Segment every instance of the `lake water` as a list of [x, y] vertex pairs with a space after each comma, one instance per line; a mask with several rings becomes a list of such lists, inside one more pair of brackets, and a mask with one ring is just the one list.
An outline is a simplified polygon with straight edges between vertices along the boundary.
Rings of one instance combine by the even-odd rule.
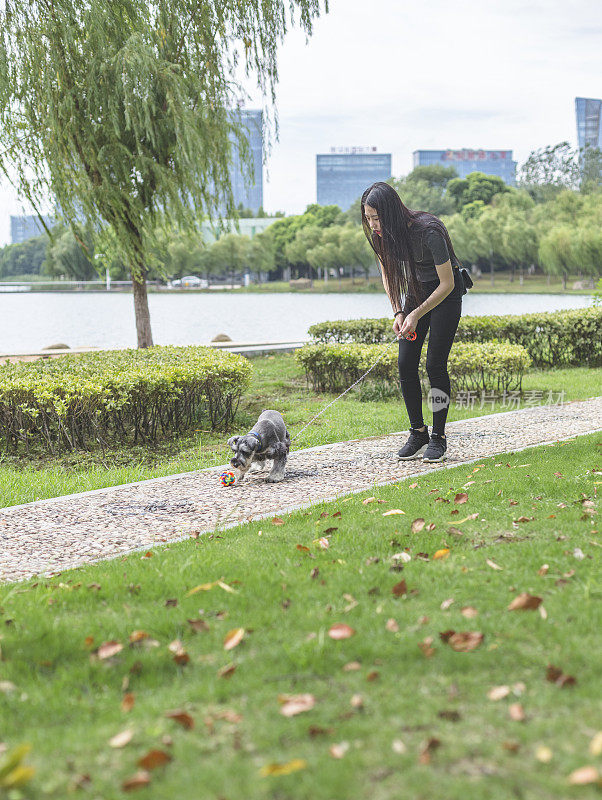
[[[228, 334], [234, 341], [281, 341], [305, 338], [310, 324], [328, 320], [391, 316], [391, 307], [385, 294], [236, 294], [218, 292], [183, 294], [149, 294], [149, 303], [154, 344], [205, 344], [219, 333]], [[106, 348], [136, 345], [132, 294], [104, 293], [52, 293], [0, 294], [0, 353], [36, 351], [51, 344], [64, 343], [71, 347], [94, 346]], [[463, 298], [463, 316], [489, 314], [515, 314], [592, 306], [592, 297], [585, 295], [523, 294], [473, 294], [469, 292]]]

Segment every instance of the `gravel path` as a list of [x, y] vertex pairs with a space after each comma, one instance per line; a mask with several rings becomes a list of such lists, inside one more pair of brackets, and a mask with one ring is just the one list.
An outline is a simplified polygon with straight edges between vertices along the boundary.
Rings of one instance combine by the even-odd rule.
[[294, 508], [466, 462], [535, 445], [557, 441], [602, 429], [602, 398], [535, 406], [446, 424], [448, 446], [446, 463], [425, 464], [418, 460], [397, 463], [396, 452], [409, 432], [356, 440], [290, 452], [286, 479], [278, 484], [266, 484], [260, 473], [249, 477], [242, 484], [229, 488], [221, 487], [218, 476], [225, 466], [0, 509], [0, 580], [16, 581], [37, 574], [51, 574], [73, 567], [187, 537], [277, 513], [282, 514]]

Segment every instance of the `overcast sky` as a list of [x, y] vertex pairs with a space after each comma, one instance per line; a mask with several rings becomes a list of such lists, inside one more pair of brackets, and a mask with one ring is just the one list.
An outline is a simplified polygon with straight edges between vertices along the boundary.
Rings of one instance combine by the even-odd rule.
[[[273, 148], [264, 178], [264, 204], [267, 211], [299, 212], [316, 199], [315, 155], [336, 146], [376, 146], [380, 152], [392, 152], [395, 177], [412, 170], [412, 152], [417, 149], [481, 149], [512, 150], [519, 166], [533, 149], [567, 140], [576, 147], [575, 96], [602, 98], [602, 8], [599, 0], [480, 0], [430, 0], [429, 4], [399, 0], [331, 0], [330, 12], [317, 20], [309, 43], [297, 28], [290, 31], [280, 51], [277, 101], [280, 123], [280, 138]], [[22, 213], [18, 198], [4, 180], [0, 185], [0, 245], [9, 242], [9, 214]]]

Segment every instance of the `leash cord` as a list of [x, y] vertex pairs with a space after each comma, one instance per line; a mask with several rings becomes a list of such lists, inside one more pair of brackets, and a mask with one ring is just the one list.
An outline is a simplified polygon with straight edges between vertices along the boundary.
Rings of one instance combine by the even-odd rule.
[[290, 439], [293, 441], [331, 406], [339, 400], [366, 377], [377, 365], [383, 358], [391, 346], [399, 343], [399, 339], [395, 338], [389, 344], [383, 351], [383, 352], [370, 368], [358, 379], [341, 394], [329, 403], [317, 414], [299, 431]]

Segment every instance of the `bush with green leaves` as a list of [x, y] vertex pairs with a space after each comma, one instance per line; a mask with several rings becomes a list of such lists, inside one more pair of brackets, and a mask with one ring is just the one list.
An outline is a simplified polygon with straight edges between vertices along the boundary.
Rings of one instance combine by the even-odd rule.
[[228, 426], [236, 411], [241, 395], [249, 384], [252, 368], [248, 360], [242, 356], [202, 347], [157, 346], [144, 349], [128, 349], [64, 356], [53, 359], [0, 366], [0, 446], [6, 450], [28, 449], [41, 443], [51, 454], [65, 450], [88, 449], [95, 444], [105, 445], [112, 441], [132, 443], [153, 441], [205, 421], [214, 429]]
[[[314, 390], [336, 392], [342, 391], [355, 382], [382, 356], [360, 386], [378, 387], [379, 391], [387, 392], [399, 386], [398, 361], [398, 348], [381, 344], [341, 343], [319, 343], [306, 345], [294, 352], [296, 359], [304, 368], [307, 380]], [[469, 342], [455, 344], [448, 358], [448, 369], [453, 389], [481, 392], [521, 390], [523, 372], [531, 365], [532, 361], [524, 346], [494, 340], [483, 343]], [[423, 348], [419, 369], [419, 375], [424, 393], [428, 391], [430, 384], [426, 370], [426, 348]]]
[[[534, 366], [541, 367], [572, 366], [597, 366], [602, 364], [602, 305], [585, 308], [517, 315], [486, 315], [461, 317], [454, 342], [485, 342], [495, 340], [504, 340], [521, 345], [529, 352]], [[392, 322], [390, 318], [329, 321], [312, 325], [308, 331], [316, 342], [359, 342], [369, 344], [393, 340]]]

